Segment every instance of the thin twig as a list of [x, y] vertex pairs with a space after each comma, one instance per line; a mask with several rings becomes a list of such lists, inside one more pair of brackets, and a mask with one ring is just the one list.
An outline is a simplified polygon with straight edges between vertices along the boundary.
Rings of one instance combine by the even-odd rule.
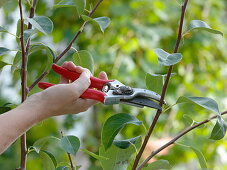
[[[38, 0], [33, 0], [33, 3], [30, 9], [30, 11], [29, 18], [33, 18], [35, 13], [36, 6], [38, 2]], [[31, 40], [29, 37], [26, 47], [26, 55], [28, 55], [28, 53], [30, 46]], [[32, 25], [30, 22], [28, 25], [28, 29], [32, 29]]]
[[42, 73], [40, 77], [37, 77], [39, 78], [35, 80], [33, 84], [29, 87], [29, 91], [31, 91], [39, 82], [40, 81], [49, 73], [45, 71], [45, 72]]
[[[77, 39], [82, 32], [83, 32], [84, 26], [85, 26], [87, 22], [85, 21], [82, 25], [80, 29], [75, 35], [74, 37], [63, 52], [58, 55], [54, 60], [54, 63], [57, 63], [71, 48], [73, 44]], [[43, 79], [48, 73], [47, 72], [43, 72], [40, 76], [40, 77], [37, 78], [37, 80], [35, 80], [29, 88], [29, 92], [30, 91], [37, 85], [39, 81]], [[96, 10], [103, 0], [99, 0], [93, 9], [88, 15], [90, 18], [93, 15]]]
[[[28, 91], [27, 88], [27, 59], [25, 50], [24, 39], [24, 22], [22, 6], [22, 0], [19, 0], [20, 17], [21, 31], [20, 41], [21, 43], [22, 59], [21, 74], [21, 78], [22, 96], [22, 102], [24, 102], [26, 100]], [[26, 138], [26, 134], [23, 134], [21, 137], [21, 155], [20, 170], [25, 170], [26, 168], [27, 151]]]
[[[160, 115], [161, 115], [162, 111], [161, 110], [157, 110], [156, 114], [152, 123], [149, 129], [147, 134], [146, 135], [142, 145], [139, 152], [136, 156], [136, 158], [132, 169], [135, 170], [138, 165], [138, 164], [143, 152], [144, 152], [145, 148], [152, 133], [154, 128], [156, 125]], [[174, 49], [174, 53], [176, 53], [178, 51], [182, 35], [182, 31], [183, 27], [185, 13], [188, 1], [189, 0], [185, 0], [184, 4], [182, 5], [181, 14], [180, 22], [178, 32], [178, 36], [176, 42], [175, 48]], [[168, 70], [167, 76], [165, 82], [163, 86], [162, 91], [161, 97], [159, 105], [162, 107], [164, 100], [166, 92], [171, 75], [173, 67], [174, 66], [170, 66]]]
[[90, 17], [93, 15], [96, 10], [103, 0], [99, 0], [98, 2], [93, 9], [88, 15]]
[[[69, 159], [70, 165], [72, 170], [75, 170], [72, 160], [70, 153], [67, 152], [68, 157]], [[64, 135], [62, 131], [60, 132], [63, 139]]]
[[[213, 119], [217, 118], [220, 115], [217, 115], [213, 116], [201, 122], [190, 127], [189, 127], [181, 132], [175, 137], [171, 140], [156, 150], [151, 153], [142, 163], [137, 169], [137, 170], [141, 170], [151, 158], [158, 154], [158, 153], [169, 146], [173, 144], [180, 138], [189, 132], [198, 127], [209, 122]], [[227, 114], [227, 111], [225, 111], [220, 114], [223, 115]]]

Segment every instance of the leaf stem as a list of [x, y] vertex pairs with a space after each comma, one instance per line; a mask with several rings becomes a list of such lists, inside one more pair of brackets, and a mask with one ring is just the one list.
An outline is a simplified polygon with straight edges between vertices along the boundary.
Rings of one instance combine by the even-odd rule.
[[[70, 153], [67, 152], [68, 157], [69, 159], [70, 165], [72, 170], [75, 170], [72, 160]], [[63, 139], [64, 135], [62, 131], [60, 132]]]
[[21, 38], [16, 35], [12, 33], [7, 31], [6, 33], [7, 33], [17, 38]]
[[175, 104], [169, 105], [166, 109], [162, 111], [163, 113], [167, 111], [172, 108], [172, 107], [176, 105], [176, 102]]
[[[180, 138], [189, 132], [198, 127], [209, 122], [213, 119], [217, 118], [217, 117], [221, 115], [216, 115], [214, 116], [213, 116], [201, 122], [199, 122], [199, 123], [189, 127], [184, 130], [177, 135], [171, 140], [156, 150], [151, 153], [142, 163], [137, 169], [137, 170], [141, 170], [151, 158], [158, 154], [158, 153], [169, 146], [173, 144]], [[223, 115], [227, 114], [227, 111], [225, 111], [220, 114]]]
[[[136, 170], [137, 167], [140, 159], [144, 151], [150, 137], [152, 133], [154, 128], [156, 125], [160, 115], [161, 115], [162, 111], [161, 110], [157, 110], [156, 114], [152, 123], [150, 126], [150, 127], [147, 134], [146, 135], [142, 145], [138, 154], [137, 155], [132, 169], [135, 170]], [[182, 37], [182, 33], [184, 20], [185, 13], [188, 2], [188, 0], [185, 0], [183, 5], [182, 6], [181, 11], [181, 15], [180, 22], [178, 30], [178, 34], [175, 47], [174, 49], [174, 53], [178, 53], [177, 52], [179, 48], [180, 42]], [[162, 107], [164, 101], [165, 95], [168, 85], [171, 75], [173, 68], [173, 66], [170, 66], [168, 70], [167, 76], [165, 82], [163, 86], [162, 91], [161, 97], [159, 105]]]
[[[81, 28], [85, 28], [84, 27], [86, 23], [86, 20], [82, 25], [82, 26], [68, 45], [63, 52], [62, 52], [54, 59], [54, 63], [57, 63], [71, 48], [73, 44], [77, 39], [82, 32], [84, 30], [82, 29]], [[49, 73], [47, 72], [43, 72], [32, 84], [29, 88], [29, 91], [31, 91], [38, 83], [40, 81]], [[99, 0], [93, 9], [88, 15], [90, 17], [92, 16], [103, 0]]]

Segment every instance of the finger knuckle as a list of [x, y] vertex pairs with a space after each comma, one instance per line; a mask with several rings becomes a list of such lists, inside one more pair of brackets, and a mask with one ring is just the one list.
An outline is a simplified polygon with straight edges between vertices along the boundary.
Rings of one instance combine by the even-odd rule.
[[85, 80], [84, 78], [84, 82], [86, 85], [90, 85], [91, 81], [90, 82], [90, 78], [86, 78]]

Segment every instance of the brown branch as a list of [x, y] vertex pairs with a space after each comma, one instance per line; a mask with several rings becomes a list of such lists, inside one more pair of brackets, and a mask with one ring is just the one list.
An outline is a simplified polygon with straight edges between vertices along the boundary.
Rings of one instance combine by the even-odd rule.
[[99, 0], [98, 2], [93, 9], [88, 15], [90, 18], [92, 16], [97, 9], [99, 5], [100, 5], [103, 0]]
[[73, 44], [77, 39], [82, 32], [82, 29], [81, 31], [80, 29], [71, 41], [64, 51], [55, 58], [54, 63], [56, 63], [70, 50]]
[[[72, 160], [70, 153], [67, 152], [68, 157], [69, 159], [70, 165], [72, 170], [75, 170]], [[64, 135], [62, 131], [60, 132], [63, 139]]]
[[[38, 0], [33, 0], [33, 3], [30, 9], [30, 11], [29, 18], [33, 18], [35, 13], [36, 6], [38, 2]], [[28, 42], [26, 46], [26, 55], [28, 55], [28, 53], [30, 46], [31, 40], [29, 37]], [[32, 29], [32, 24], [30, 23], [28, 23], [28, 29]]]
[[[181, 132], [175, 137], [171, 140], [156, 150], [151, 153], [142, 163], [137, 169], [137, 170], [141, 170], [151, 158], [158, 154], [158, 153], [169, 146], [173, 144], [180, 138], [189, 132], [198, 127], [209, 122], [213, 119], [217, 118], [220, 115], [217, 115], [213, 116], [201, 122], [190, 127], [189, 127]], [[220, 114], [223, 115], [227, 114], [227, 111], [225, 111]]]
[[31, 91], [39, 82], [40, 81], [49, 73], [45, 71], [45, 72], [42, 73], [40, 77], [37, 77], [39, 78], [35, 80], [33, 84], [29, 87], [29, 91]]
[[[29, 48], [30, 42], [30, 40], [28, 40], [28, 43], [26, 47], [25, 48], [24, 37], [24, 20], [23, 15], [22, 4], [21, 0], [19, 0], [20, 15], [21, 23], [21, 34], [20, 38], [22, 55], [22, 60], [21, 73], [21, 77], [22, 95], [22, 101], [23, 103], [26, 99], [28, 94], [27, 79], [27, 53]], [[26, 168], [27, 152], [26, 137], [26, 133], [21, 136], [21, 155], [20, 170], [25, 170]], [[30, 10], [30, 17], [31, 19], [34, 15], [35, 7], [37, 3], [38, 0], [34, 0], [33, 3], [33, 4]], [[32, 27], [32, 26], [29, 22], [28, 29], [31, 29]]]
[[[82, 25], [80, 29], [75, 35], [74, 37], [63, 52], [61, 53], [55, 58], [54, 63], [56, 63], [69, 51], [73, 44], [77, 39], [82, 32], [83, 32], [84, 26], [85, 26], [87, 22], [85, 21]], [[49, 73], [46, 72], [44, 72], [40, 75], [41, 76], [36, 79], [38, 80], [35, 80], [29, 88], [29, 91], [33, 89], [38, 83], [41, 80]], [[88, 15], [90, 18], [93, 15], [96, 10], [103, 0], [99, 0], [93, 9]]]
[[[132, 169], [135, 170], [138, 165], [138, 164], [143, 152], [144, 152], [145, 148], [152, 133], [162, 112], [161, 110], [157, 110], [156, 114], [152, 123], [149, 128], [148, 133], [146, 135], [142, 145], [138, 153], [134, 162], [133, 167]], [[182, 36], [182, 32], [184, 20], [185, 13], [188, 1], [189, 0], [185, 0], [183, 6], [182, 4], [181, 14], [180, 23], [179, 25], [178, 34], [175, 47], [174, 49], [174, 53], [176, 53], [178, 51], [180, 43]], [[170, 66], [168, 70], [167, 76], [165, 82], [163, 86], [162, 91], [161, 97], [159, 105], [162, 107], [164, 100], [166, 92], [171, 75], [173, 67], [174, 66]]]
[[[38, 0], [33, 0], [33, 3], [31, 9], [30, 7], [30, 11], [29, 18], [33, 18], [35, 13], [36, 6], [38, 2]], [[28, 27], [29, 30], [30, 28], [31, 30], [32, 26], [29, 22]]]
[[[22, 95], [22, 102], [24, 102], [26, 100], [28, 91], [27, 88], [27, 59], [25, 50], [24, 39], [24, 22], [22, 6], [22, 0], [19, 0], [20, 17], [21, 23], [21, 33], [20, 40], [21, 44], [22, 58], [21, 75], [21, 79]], [[26, 140], [26, 134], [23, 134], [21, 137], [21, 155], [20, 170], [25, 170], [26, 168], [27, 151]]]

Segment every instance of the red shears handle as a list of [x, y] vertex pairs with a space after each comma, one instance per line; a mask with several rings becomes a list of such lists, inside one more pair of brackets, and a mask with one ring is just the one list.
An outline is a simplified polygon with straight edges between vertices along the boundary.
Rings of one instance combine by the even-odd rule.
[[[111, 82], [115, 80], [104, 80], [94, 77], [90, 77], [91, 83], [90, 87], [79, 97], [86, 99], [91, 99], [99, 101], [103, 103], [104, 103], [104, 99], [106, 95], [106, 94], [99, 90], [101, 90], [105, 84]], [[53, 64], [52, 67], [53, 70], [57, 73], [70, 80], [74, 81], [80, 77], [80, 73], [74, 72], [62, 67], [55, 64]], [[54, 85], [56, 84], [53, 84], [45, 82], [39, 82], [38, 84], [39, 88], [44, 89], [45, 89]], [[94, 88], [99, 89], [97, 90], [91, 89], [92, 88]]]
[[[57, 73], [70, 80], [74, 81], [80, 77], [80, 73], [74, 72], [62, 67], [55, 64], [53, 64], [52, 67], [53, 70]], [[106, 83], [114, 81], [112, 80], [104, 80], [94, 77], [92, 77], [90, 78], [91, 82], [90, 88], [96, 88], [100, 90], [101, 90]]]
[[[80, 97], [81, 98], [86, 99], [90, 99], [102, 102], [103, 103], [104, 103], [104, 99], [106, 95], [106, 94], [101, 91], [96, 90], [88, 88]], [[55, 84], [44, 82], [39, 82], [38, 84], [39, 88], [44, 89], [45, 89], [52, 86], [57, 85]]]

